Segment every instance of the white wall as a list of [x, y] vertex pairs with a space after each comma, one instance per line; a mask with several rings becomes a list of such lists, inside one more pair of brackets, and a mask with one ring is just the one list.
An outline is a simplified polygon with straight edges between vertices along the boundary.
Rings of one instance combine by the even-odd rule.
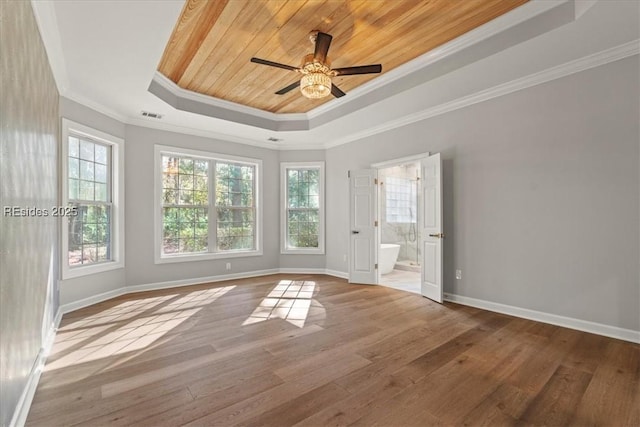
[[[640, 330], [640, 254], [639, 105], [638, 55], [384, 133], [327, 150], [327, 269], [347, 271], [343, 257], [348, 247], [348, 169], [369, 168], [372, 163], [430, 151], [442, 153], [444, 166], [445, 292], [635, 330]], [[454, 280], [455, 268], [463, 269], [463, 280]]]
[[0, 206], [3, 210], [0, 214], [0, 402], [0, 425], [8, 426], [15, 414], [26, 416], [28, 392], [34, 390], [40, 360], [48, 333], [53, 331], [54, 317], [58, 307], [58, 291], [56, 285], [58, 270], [57, 218], [36, 216], [18, 217], [5, 216], [4, 207], [37, 208], [50, 211], [58, 202], [57, 185], [58, 121], [58, 93], [29, 1], [1, 1], [0, 6], [0, 106], [0, 121], [2, 128], [0, 151]]

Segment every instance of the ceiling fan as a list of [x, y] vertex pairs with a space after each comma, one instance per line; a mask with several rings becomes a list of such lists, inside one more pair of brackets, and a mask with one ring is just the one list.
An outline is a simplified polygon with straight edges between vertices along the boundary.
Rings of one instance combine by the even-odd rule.
[[316, 99], [324, 97], [330, 94], [338, 98], [347, 94], [330, 81], [332, 77], [349, 75], [379, 73], [383, 70], [381, 64], [347, 67], [331, 69], [327, 55], [332, 39], [331, 35], [318, 31], [313, 31], [310, 35], [310, 40], [315, 46], [314, 53], [307, 54], [304, 58], [301, 67], [296, 67], [253, 57], [251, 62], [284, 69], [302, 74], [302, 78], [288, 86], [276, 92], [277, 95], [284, 95], [299, 86], [303, 96], [312, 99]]

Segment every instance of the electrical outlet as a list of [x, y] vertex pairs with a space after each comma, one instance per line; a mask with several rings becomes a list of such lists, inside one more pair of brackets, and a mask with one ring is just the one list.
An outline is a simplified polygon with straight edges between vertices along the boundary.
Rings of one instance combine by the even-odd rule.
[[456, 277], [457, 280], [461, 280], [462, 278], [462, 271], [458, 269], [457, 269], [455, 273]]
[[226, 265], [226, 270], [231, 270], [231, 263], [227, 262]]
[[345, 253], [343, 256], [343, 262], [347, 262], [347, 256]]

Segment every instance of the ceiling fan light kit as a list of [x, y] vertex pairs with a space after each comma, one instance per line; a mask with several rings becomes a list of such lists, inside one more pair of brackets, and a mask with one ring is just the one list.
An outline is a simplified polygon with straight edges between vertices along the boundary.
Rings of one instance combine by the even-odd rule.
[[331, 94], [331, 90], [332, 84], [331, 77], [336, 75], [336, 73], [330, 69], [330, 65], [327, 59], [324, 64], [315, 60], [314, 54], [308, 54], [305, 58], [304, 64], [299, 70], [303, 75], [300, 81], [300, 91], [306, 98], [313, 99], [317, 99], [325, 97]]
[[302, 74], [301, 79], [282, 89], [276, 92], [277, 95], [283, 95], [298, 87], [304, 97], [311, 99], [319, 99], [328, 96], [330, 93], [336, 97], [341, 97], [346, 94], [334, 84], [331, 77], [349, 75], [379, 73], [383, 70], [381, 64], [331, 69], [330, 61], [328, 60], [327, 55], [332, 39], [331, 35], [317, 31], [313, 31], [310, 35], [311, 42], [315, 45], [315, 49], [314, 53], [306, 55], [303, 61], [303, 65], [299, 68], [258, 58], [251, 58], [251, 62], [284, 69]]

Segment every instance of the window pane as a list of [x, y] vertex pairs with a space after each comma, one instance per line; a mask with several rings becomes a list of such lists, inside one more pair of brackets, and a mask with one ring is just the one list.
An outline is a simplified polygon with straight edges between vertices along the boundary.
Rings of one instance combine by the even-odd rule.
[[92, 162], [81, 160], [80, 163], [80, 178], [86, 180], [94, 180], [94, 163]]
[[194, 169], [194, 163], [192, 159], [184, 158], [180, 158], [179, 165], [179, 173], [184, 174], [191, 174], [192, 176]]
[[78, 194], [79, 182], [77, 179], [69, 179], [68, 186], [68, 198], [71, 199], [76, 199], [78, 198]]
[[178, 204], [189, 205], [193, 203], [193, 191], [188, 190], [184, 190], [180, 189], [179, 192]]
[[198, 191], [203, 191], [207, 192], [208, 190], [208, 186], [207, 177], [205, 176], [195, 176], [194, 179], [194, 189]]
[[69, 158], [68, 161], [68, 177], [71, 178], [79, 178], [79, 160], [74, 158]]
[[178, 172], [179, 158], [171, 156], [162, 156], [162, 169], [164, 173], [175, 174], [179, 173]]
[[75, 158], [79, 157], [79, 141], [78, 139], [73, 137], [69, 137], [69, 157], [75, 157]]
[[206, 251], [208, 244], [208, 231], [207, 210], [199, 208], [165, 208], [163, 211], [163, 253], [167, 254], [176, 253], [194, 253]]
[[164, 173], [163, 176], [163, 188], [170, 189], [177, 189], [178, 187], [178, 174]]
[[106, 184], [96, 183], [95, 186], [95, 200], [98, 201], [107, 201], [107, 186]]
[[91, 142], [87, 141], [80, 141], [80, 158], [83, 159], [88, 160], [93, 162], [94, 160], [94, 148], [95, 144]]
[[217, 235], [218, 239], [216, 248], [220, 251], [255, 249], [254, 236], [254, 214], [252, 209], [233, 209], [219, 208], [218, 211]]
[[179, 177], [179, 188], [182, 189], [189, 190], [193, 190], [194, 175], [190, 175], [180, 174]]
[[107, 169], [106, 165], [99, 164], [95, 164], [95, 181], [98, 182], [103, 183], [107, 183]]
[[84, 265], [111, 260], [110, 250], [111, 238], [111, 206], [84, 204], [71, 204], [78, 209], [78, 216], [69, 218], [68, 241], [68, 261], [70, 266]]
[[98, 163], [103, 164], [107, 164], [108, 158], [108, 156], [107, 147], [102, 145], [96, 144], [95, 147], [95, 162]]
[[208, 161], [204, 160], [196, 160], [198, 161], [194, 161], [194, 173], [197, 175], [204, 176], [208, 176]]
[[80, 181], [80, 185], [79, 198], [82, 200], [94, 200], [94, 183], [90, 181]]
[[396, 223], [408, 223], [415, 222], [416, 218], [416, 209], [414, 209], [416, 205], [416, 182], [408, 178], [395, 177], [390, 176], [385, 179], [385, 186], [383, 187], [385, 192], [385, 213], [387, 222]]

